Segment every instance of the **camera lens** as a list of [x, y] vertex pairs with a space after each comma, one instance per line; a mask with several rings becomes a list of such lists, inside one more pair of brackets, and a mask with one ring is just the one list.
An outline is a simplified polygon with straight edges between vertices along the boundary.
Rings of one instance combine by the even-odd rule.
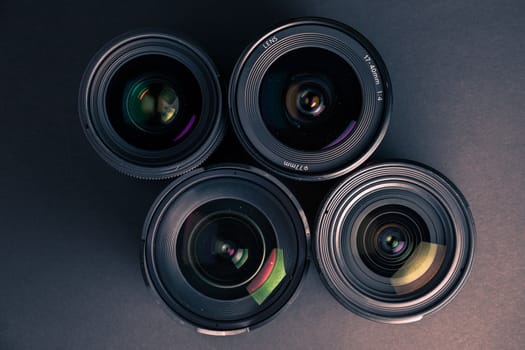
[[214, 150], [222, 138], [224, 125], [221, 116], [221, 93], [216, 71], [210, 58], [188, 43], [168, 34], [149, 32], [127, 34], [109, 43], [94, 57], [86, 70], [81, 85], [79, 97], [79, 113], [88, 139], [100, 156], [118, 170], [132, 176], [155, 179], [173, 177], [188, 171], [202, 163]]
[[247, 166], [226, 165], [203, 169], [198, 169], [178, 179], [161, 194], [152, 207], [145, 224], [143, 233], [144, 247], [143, 261], [145, 278], [157, 297], [177, 316], [194, 325], [203, 333], [217, 335], [237, 334], [259, 326], [274, 317], [294, 296], [306, 270], [309, 230], [304, 213], [290, 191], [274, 178], [259, 170]]
[[347, 308], [365, 317], [383, 322], [404, 323], [419, 320], [424, 316], [441, 308], [453, 298], [464, 283], [472, 264], [475, 236], [473, 220], [466, 201], [457, 189], [445, 178], [431, 169], [415, 163], [403, 162], [391, 162], [366, 167], [351, 175], [331, 192], [319, 213], [316, 228], [315, 249], [317, 264], [324, 282], [335, 297]]
[[279, 27], [264, 36], [254, 44], [241, 56], [230, 81], [229, 99], [232, 121], [236, 133], [248, 152], [261, 163], [281, 175], [294, 179], [312, 181], [330, 179], [351, 171], [364, 162], [378, 146], [386, 132], [392, 103], [390, 83], [386, 68], [379, 54], [363, 36], [343, 24], [323, 19], [300, 19]]

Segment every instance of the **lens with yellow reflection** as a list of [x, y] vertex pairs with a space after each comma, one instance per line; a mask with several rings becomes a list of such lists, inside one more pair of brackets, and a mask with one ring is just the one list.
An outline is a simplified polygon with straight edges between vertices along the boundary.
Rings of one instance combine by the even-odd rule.
[[449, 180], [428, 167], [410, 162], [393, 162], [369, 166], [353, 174], [336, 187], [326, 200], [319, 215], [316, 230], [315, 249], [318, 267], [327, 286], [337, 299], [349, 309], [365, 317], [382, 322], [403, 323], [416, 321], [447, 304], [464, 283], [471, 267], [474, 247], [474, 225], [465, 199]]
[[143, 263], [146, 280], [156, 296], [178, 317], [193, 325], [202, 333], [218, 335], [237, 334], [259, 326], [274, 317], [295, 295], [306, 270], [309, 231], [305, 215], [291, 192], [276, 179], [258, 169], [239, 165], [221, 165], [209, 168], [194, 170], [176, 181], [161, 194], [153, 205], [144, 227], [144, 248]]

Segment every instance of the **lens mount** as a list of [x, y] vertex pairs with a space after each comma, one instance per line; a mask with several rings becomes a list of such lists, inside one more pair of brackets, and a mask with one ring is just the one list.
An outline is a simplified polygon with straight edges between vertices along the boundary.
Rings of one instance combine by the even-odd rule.
[[259, 326], [270, 320], [288, 304], [295, 296], [308, 265], [308, 253], [309, 230], [305, 215], [292, 193], [276, 179], [262, 171], [251, 167], [239, 165], [220, 165], [204, 169], [197, 169], [176, 180], [160, 195], [152, 206], [144, 225], [143, 236], [144, 245], [142, 260], [145, 279], [156, 297], [177, 317], [195, 326], [202, 333], [218, 335], [237, 334]]
[[[354, 169], [364, 162], [378, 146], [386, 133], [392, 105], [391, 86], [387, 70], [377, 51], [361, 34], [341, 23], [319, 18], [306, 18], [290, 22], [269, 32], [247, 49], [238, 62], [231, 78], [229, 90], [229, 105], [232, 124], [242, 144], [256, 160], [280, 175], [297, 180], [312, 181], [326, 180], [340, 176]], [[305, 95], [303, 112], [313, 111], [323, 118], [325, 124], [316, 121], [315, 127], [309, 128], [292, 95], [300, 92], [294, 90], [294, 77], [302, 75], [328, 81], [333, 91], [325, 91], [325, 84], [314, 86], [313, 94]], [[299, 123], [293, 114], [301, 117]], [[319, 102], [326, 103], [319, 109]]]
[[147, 179], [160, 179], [178, 176], [200, 165], [219, 144], [223, 136], [225, 124], [221, 116], [222, 108], [221, 90], [216, 69], [212, 62], [202, 51], [185, 41], [166, 33], [147, 31], [126, 34], [113, 40], [102, 48], [92, 59], [85, 71], [79, 91], [79, 114], [84, 131], [91, 145], [104, 160], [119, 171], [135, 177]]
[[471, 270], [475, 241], [474, 223], [466, 201], [457, 188], [448, 180], [430, 168], [411, 162], [388, 162], [362, 168], [347, 178], [329, 194], [318, 214], [314, 244], [317, 265], [324, 283], [341, 304], [360, 315], [373, 320], [389, 323], [405, 323], [419, 320], [426, 315], [443, 307], [457, 294]]

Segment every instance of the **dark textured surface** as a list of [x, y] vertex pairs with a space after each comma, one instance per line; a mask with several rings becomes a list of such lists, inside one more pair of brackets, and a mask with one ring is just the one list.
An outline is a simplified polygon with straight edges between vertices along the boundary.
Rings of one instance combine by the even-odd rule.
[[[377, 349], [521, 349], [525, 347], [525, 260], [524, 256], [525, 198], [524, 193], [525, 111], [525, 2], [518, 0], [490, 1], [353, 1], [188, 1], [78, 1], [44, 2], [0, 0], [0, 218], [2, 243], [0, 247], [0, 346], [1, 350], [30, 349]], [[198, 42], [215, 60], [226, 82], [236, 59], [246, 44], [277, 22], [300, 15], [328, 16], [351, 25], [370, 39], [380, 51], [390, 71], [396, 99], [390, 129], [375, 157], [406, 158], [427, 163], [453, 180], [469, 200], [478, 230], [477, 256], [471, 277], [458, 297], [445, 309], [418, 323], [400, 326], [379, 324], [358, 317], [340, 306], [322, 285], [313, 265], [297, 300], [287, 310], [261, 329], [237, 337], [217, 338], [200, 335], [170, 318], [154, 301], [142, 280], [139, 265], [139, 237], [146, 210], [167, 182], [143, 182], [118, 174], [97, 157], [82, 134], [76, 111], [76, 95], [82, 71], [93, 53], [113, 36], [137, 27], [162, 26]], [[295, 185], [304, 206], [311, 213], [328, 185]], [[231, 136], [214, 160], [246, 160]]]

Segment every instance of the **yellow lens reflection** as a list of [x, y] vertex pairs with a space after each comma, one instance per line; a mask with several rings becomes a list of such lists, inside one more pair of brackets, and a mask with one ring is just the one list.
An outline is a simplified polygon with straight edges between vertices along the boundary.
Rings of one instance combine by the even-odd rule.
[[446, 247], [437, 243], [425, 242], [421, 242], [416, 248], [410, 258], [406, 262], [390, 279], [390, 281], [397, 294], [406, 294], [414, 291], [422, 287], [434, 277], [442, 265], [446, 251]]

